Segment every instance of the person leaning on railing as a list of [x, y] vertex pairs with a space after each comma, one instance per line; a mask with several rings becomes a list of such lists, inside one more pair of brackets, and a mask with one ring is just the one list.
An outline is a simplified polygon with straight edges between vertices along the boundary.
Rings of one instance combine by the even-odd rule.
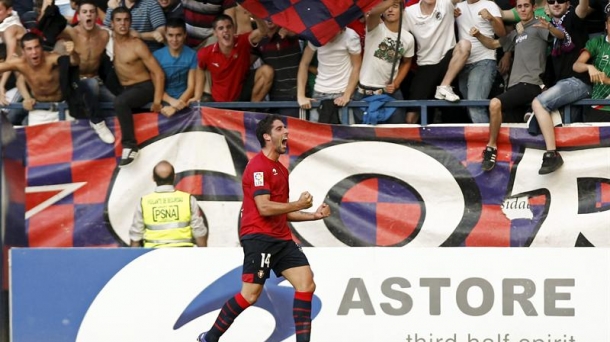
[[[574, 71], [579, 72], [588, 72], [593, 86], [591, 97], [593, 99], [610, 99], [610, 64], [607, 57], [610, 53], [610, 44], [607, 40], [608, 34], [610, 34], [610, 11], [606, 15], [606, 34], [599, 36], [588, 41], [584, 49], [573, 66]], [[610, 122], [610, 106], [606, 105], [596, 105], [586, 109], [583, 117], [585, 122]], [[590, 60], [590, 64], [586, 63]]]
[[[48, 111], [34, 110], [34, 105], [38, 102], [59, 102], [65, 99], [60, 86], [60, 64], [75, 66], [79, 65], [79, 56], [74, 50], [74, 45], [71, 41], [63, 43], [69, 56], [62, 56], [56, 53], [43, 51], [41, 38], [33, 33], [29, 32], [24, 35], [21, 40], [22, 57], [10, 59], [3, 63], [0, 63], [0, 73], [11, 71], [16, 71], [20, 73], [17, 83], [20, 92], [23, 97], [23, 108], [29, 111], [29, 125], [58, 121], [59, 117], [58, 111]], [[65, 73], [62, 77], [66, 77]]]

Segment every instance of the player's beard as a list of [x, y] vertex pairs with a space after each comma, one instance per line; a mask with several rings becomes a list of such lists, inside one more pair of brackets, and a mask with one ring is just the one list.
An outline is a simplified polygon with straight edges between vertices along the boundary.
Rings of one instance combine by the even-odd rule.
[[278, 137], [278, 141], [276, 145], [276, 152], [281, 155], [282, 154], [286, 153], [287, 149], [287, 137], [284, 143], [284, 138], [283, 136], [279, 138]]

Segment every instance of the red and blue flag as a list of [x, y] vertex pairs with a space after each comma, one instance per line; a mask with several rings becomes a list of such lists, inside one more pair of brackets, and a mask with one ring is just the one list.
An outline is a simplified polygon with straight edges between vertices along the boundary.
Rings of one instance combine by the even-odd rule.
[[241, 5], [256, 17], [271, 21], [277, 25], [295, 33], [317, 46], [323, 45], [332, 39], [341, 29], [361, 17], [375, 5], [380, 0], [237, 0]]

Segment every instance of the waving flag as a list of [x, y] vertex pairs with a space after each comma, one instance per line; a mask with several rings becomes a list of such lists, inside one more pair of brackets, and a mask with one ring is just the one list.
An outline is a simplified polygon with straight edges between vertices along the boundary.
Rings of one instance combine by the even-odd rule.
[[237, 0], [241, 5], [255, 16], [272, 22], [297, 34], [302, 38], [311, 41], [315, 46], [320, 46], [331, 40], [339, 31], [371, 9], [380, 0]]

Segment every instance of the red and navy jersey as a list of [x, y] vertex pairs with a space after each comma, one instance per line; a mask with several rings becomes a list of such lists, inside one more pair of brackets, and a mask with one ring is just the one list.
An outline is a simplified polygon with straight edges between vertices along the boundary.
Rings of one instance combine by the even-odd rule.
[[270, 200], [274, 202], [287, 203], [289, 198], [289, 191], [288, 172], [287, 168], [278, 161], [273, 161], [268, 158], [260, 151], [254, 158], [252, 158], [246, 167], [242, 179], [242, 186], [244, 195], [241, 222], [240, 238], [250, 235], [262, 235], [273, 239], [286, 240], [291, 240], [292, 236], [289, 228], [287, 224], [287, 214], [264, 217], [259, 214], [254, 198], [260, 195], [270, 195]]

